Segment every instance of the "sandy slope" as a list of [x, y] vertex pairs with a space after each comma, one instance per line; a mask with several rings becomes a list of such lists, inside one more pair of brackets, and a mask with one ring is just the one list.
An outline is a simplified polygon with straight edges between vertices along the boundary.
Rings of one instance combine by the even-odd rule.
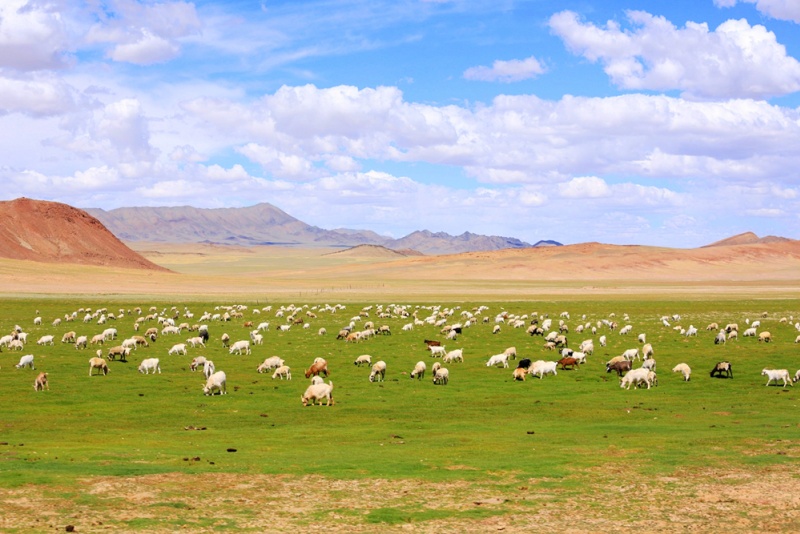
[[330, 249], [278, 247], [238, 247], [207, 245], [131, 243], [145, 257], [176, 272], [171, 273], [65, 264], [56, 265], [14, 260], [0, 260], [0, 292], [7, 294], [53, 294], [190, 295], [196, 298], [218, 299], [222, 296], [324, 300], [357, 300], [395, 297], [409, 299], [447, 298], [518, 299], [554, 295], [563, 297], [613, 294], [754, 295], [800, 297], [800, 241], [781, 242], [723, 246], [687, 250], [634, 246], [613, 246], [591, 243], [559, 247], [400, 258], [327, 255]]

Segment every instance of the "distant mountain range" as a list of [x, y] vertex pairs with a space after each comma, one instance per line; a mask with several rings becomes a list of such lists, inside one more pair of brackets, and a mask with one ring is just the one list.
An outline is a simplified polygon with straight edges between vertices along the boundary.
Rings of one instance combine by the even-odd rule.
[[304, 223], [269, 203], [261, 203], [250, 207], [207, 209], [188, 207], [133, 207], [108, 210], [92, 208], [84, 210], [99, 220], [120, 239], [128, 241], [183, 242], [202, 242], [245, 246], [262, 245], [291, 245], [337, 247], [345, 248], [361, 245], [378, 245], [394, 250], [412, 250], [427, 254], [442, 254], [562, 245], [556, 241], [542, 240], [533, 245], [512, 237], [486, 236], [468, 232], [455, 236], [443, 232], [417, 231], [399, 239], [382, 236], [372, 231], [344, 229], [327, 230]]

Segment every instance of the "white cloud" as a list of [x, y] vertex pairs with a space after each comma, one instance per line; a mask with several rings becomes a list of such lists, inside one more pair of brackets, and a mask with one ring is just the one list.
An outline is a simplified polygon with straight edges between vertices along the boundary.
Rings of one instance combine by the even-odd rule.
[[[800, 3], [795, 0], [738, 0], [740, 2], [754, 4], [759, 12], [772, 18], [800, 23]], [[737, 4], [737, 0], [718, 0], [714, 0], [714, 4], [719, 7], [732, 7]]]
[[481, 66], [471, 67], [464, 72], [463, 77], [468, 80], [509, 83], [521, 81], [534, 78], [547, 71], [535, 57], [532, 56], [522, 60], [511, 60], [507, 61], [499, 60], [494, 61], [491, 67]]
[[565, 198], [601, 198], [611, 196], [611, 189], [603, 179], [593, 176], [588, 177], [576, 177], [569, 181], [558, 186], [559, 194]]
[[116, 45], [109, 53], [109, 57], [116, 61], [128, 62], [139, 65], [147, 65], [165, 62], [177, 57], [179, 53], [179, 48], [177, 44], [144, 30], [136, 41]]
[[562, 39], [570, 50], [592, 61], [600, 61], [613, 83], [622, 88], [637, 90], [680, 90], [685, 97], [706, 99], [721, 98], [766, 98], [800, 91], [800, 62], [787, 54], [784, 46], [778, 43], [775, 34], [760, 25], [750, 26], [746, 20], [729, 20], [721, 24], [712, 32], [705, 23], [687, 22], [685, 28], [678, 28], [664, 18], [640, 11], [629, 11], [626, 16], [634, 29], [624, 30], [611, 20], [604, 27], [580, 21], [576, 12], [564, 11], [551, 16], [550, 23], [551, 30]]
[[88, 31], [85, 40], [87, 44], [107, 44], [111, 46], [107, 56], [116, 61], [133, 63], [139, 65], [149, 65], [168, 61], [180, 55], [180, 40], [197, 34], [201, 28], [201, 23], [193, 3], [183, 2], [141, 3], [135, 0], [115, 0], [108, 6], [97, 6], [93, 14], [98, 20]]
[[9, 113], [21, 113], [36, 116], [58, 115], [66, 113], [75, 107], [75, 103], [73, 95], [74, 91], [60, 79], [48, 73], [39, 73], [27, 74], [16, 77], [3, 76], [0, 72], [0, 114]]
[[6, 67], [24, 71], [60, 68], [66, 66], [68, 60], [69, 40], [64, 19], [56, 6], [49, 2], [18, 0], [4, 0], [0, 5], [0, 67]]

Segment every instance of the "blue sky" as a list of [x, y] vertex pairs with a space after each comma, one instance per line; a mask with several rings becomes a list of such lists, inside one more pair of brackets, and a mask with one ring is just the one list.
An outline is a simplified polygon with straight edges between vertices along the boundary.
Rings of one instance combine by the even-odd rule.
[[117, 0], [5, 0], [0, 6], [0, 168], [4, 199], [26, 196], [86, 207], [158, 206], [237, 207], [268, 201], [306, 222], [327, 228], [363, 228], [398, 237], [418, 229], [513, 236], [532, 242], [540, 240], [695, 247], [745, 231], [800, 238], [800, 0], [567, 1], [354, 0], [193, 2]]

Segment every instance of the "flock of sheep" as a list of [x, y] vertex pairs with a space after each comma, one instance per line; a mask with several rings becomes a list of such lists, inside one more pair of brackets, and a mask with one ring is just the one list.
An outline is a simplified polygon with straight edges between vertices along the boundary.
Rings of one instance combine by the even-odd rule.
[[[402, 375], [422, 380], [429, 369], [425, 359], [434, 359], [431, 369], [433, 385], [448, 385], [451, 371], [442, 365], [464, 363], [464, 347], [448, 351], [444, 344], [457, 341], [467, 330], [490, 326], [493, 335], [500, 335], [505, 328], [520, 329], [526, 334], [518, 336], [528, 347], [526, 353], [558, 351], [560, 358], [555, 360], [520, 358], [511, 375], [513, 381], [525, 381], [527, 376], [542, 378], [566, 370], [578, 370], [594, 353], [596, 336], [600, 347], [606, 347], [609, 335], [628, 336], [634, 328], [628, 315], [622, 317], [623, 327], [617, 323], [615, 314], [600, 320], [590, 321], [583, 315], [574, 327], [567, 325], [571, 314], [562, 311], [557, 320], [537, 313], [517, 315], [502, 311], [490, 315], [488, 305], [465, 310], [458, 307], [394, 305], [373, 305], [364, 307], [340, 328], [337, 337], [343, 343], [359, 343], [381, 336], [393, 335], [389, 324], [376, 325], [370, 316], [382, 321], [399, 320], [405, 324], [399, 329], [404, 336], [421, 329], [428, 336], [442, 339], [424, 339], [428, 356]], [[264, 335], [270, 328], [270, 322], [249, 320], [270, 314], [278, 324], [274, 328], [284, 333], [296, 327], [307, 331], [319, 315], [341, 313], [347, 308], [343, 305], [282, 306], [273, 312], [272, 306], [250, 309], [247, 305], [216, 306], [213, 312], [203, 312], [194, 324], [195, 313], [188, 309], [151, 307], [147, 313], [138, 307], [113, 313], [106, 308], [95, 309], [81, 308], [50, 321], [52, 328], [81, 323], [85, 329], [114, 322], [121, 330], [130, 329], [133, 334], [119, 342], [118, 328], [105, 326], [101, 334], [78, 336], [73, 328], [64, 333], [60, 342], [72, 344], [78, 351], [97, 345], [96, 354], [89, 359], [89, 375], [109, 373], [108, 361], [124, 361], [140, 348], [152, 351], [154, 341], [172, 336], [190, 335], [185, 342], [171, 344], [166, 356], [186, 356], [189, 349], [205, 348], [210, 341], [209, 324], [218, 323], [228, 330], [247, 329], [247, 339], [232, 341], [228, 333], [223, 333], [216, 342], [227, 348], [229, 354], [250, 355], [254, 347], [264, 345]], [[621, 388], [653, 387], [658, 384], [654, 346], [647, 342], [647, 333], [637, 335], [637, 345], [605, 362], [606, 373], [617, 373]], [[328, 361], [317, 357], [303, 373], [312, 382], [301, 396], [302, 404], [333, 405], [333, 382], [324, 383], [321, 374], [329, 378]], [[203, 394], [227, 394], [227, 375], [205, 356], [195, 356], [189, 367], [191, 371], [202, 370], [205, 380]], [[255, 369], [259, 373], [272, 372], [272, 379], [292, 380], [291, 369], [280, 356], [270, 356]], [[17, 324], [8, 335], [0, 337], [0, 350], [23, 351], [28, 341], [28, 332]], [[382, 359], [373, 364], [371, 355], [361, 354], [353, 363], [356, 367], [369, 366], [369, 382], [384, 382], [388, 364]], [[722, 327], [712, 322], [705, 330], [714, 333], [713, 344], [724, 344], [738, 339], [739, 325], [733, 322]], [[800, 369], [792, 377], [787, 369], [764, 368], [761, 374], [767, 377], [767, 384], [782, 382], [784, 388], [800, 379]], [[687, 338], [698, 335], [698, 329], [691, 324], [686, 329], [676, 324], [681, 320], [679, 314], [659, 318], [661, 326]], [[741, 337], [753, 337], [764, 343], [772, 343], [773, 337], [769, 331], [758, 332], [766, 312], [757, 320], [747, 320]], [[486, 367], [509, 368], [509, 361], [517, 359], [517, 348], [513, 346], [486, 358]], [[160, 358], [150, 357], [140, 360], [138, 371], [145, 375], [161, 373]], [[733, 377], [732, 363], [721, 360], [711, 371], [711, 376]], [[33, 381], [35, 391], [49, 389], [48, 373], [40, 372]], [[671, 370], [689, 381], [693, 370], [685, 363], [680, 363]], [[21, 356], [15, 367], [35, 369], [33, 353]], [[43, 334], [36, 343], [43, 348], [55, 345], [55, 334]], [[576, 349], [569, 347], [568, 336], [571, 332], [586, 337]], [[792, 324], [792, 317], [779, 319], [779, 324], [788, 324], [800, 332], [800, 322]], [[38, 311], [32, 323], [37, 330], [45, 329]], [[327, 331], [323, 326], [315, 334], [323, 337]], [[535, 343], [536, 336], [541, 336], [543, 343]], [[632, 367], [636, 360], [642, 361], [639, 367]]]

